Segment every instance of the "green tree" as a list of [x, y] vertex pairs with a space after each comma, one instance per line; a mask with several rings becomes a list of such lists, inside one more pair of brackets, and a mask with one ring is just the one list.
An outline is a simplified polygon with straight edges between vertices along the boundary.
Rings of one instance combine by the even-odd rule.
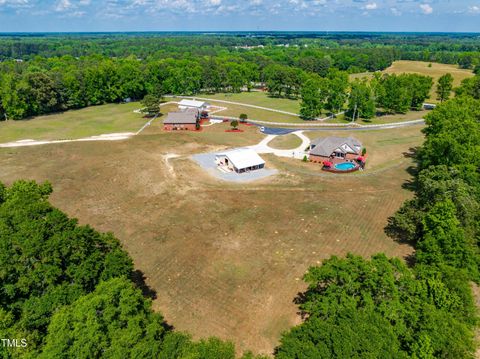
[[438, 80], [436, 94], [437, 92], [437, 99], [442, 102], [448, 100], [452, 91], [453, 85], [453, 76], [449, 73], [447, 73], [439, 78]]
[[6, 112], [4, 107], [3, 104], [2, 98], [0, 96], [0, 121], [3, 121], [7, 119], [6, 116]]
[[116, 278], [99, 284], [94, 292], [80, 298], [69, 306], [61, 309], [54, 314], [48, 329], [44, 348], [39, 358], [119, 358], [148, 358], [158, 357], [161, 351], [162, 340], [165, 334], [162, 316], [152, 313], [150, 303], [144, 299], [140, 290], [134, 288], [132, 282], [124, 278]]
[[381, 88], [377, 89], [380, 95], [378, 99], [379, 106], [383, 108], [387, 113], [405, 113], [409, 110], [411, 103], [411, 96], [407, 87], [402, 84], [401, 78], [396, 75], [384, 75], [380, 80], [378, 84]]
[[276, 359], [309, 358], [313, 359], [332, 358], [405, 358], [409, 357], [400, 347], [400, 342], [388, 320], [372, 310], [355, 310], [343, 309], [334, 316], [326, 318], [314, 317], [282, 336], [281, 343], [276, 354]]
[[334, 114], [340, 112], [343, 108], [347, 99], [348, 79], [348, 74], [344, 72], [338, 71], [330, 71], [328, 78], [329, 79], [328, 86], [328, 96], [326, 104], [326, 108]]
[[359, 118], [370, 119], [374, 117], [376, 112], [375, 101], [374, 102], [373, 92], [369, 84], [365, 81], [360, 81], [356, 80], [351, 85], [351, 89], [348, 104], [347, 116], [351, 118]]
[[144, 106], [143, 112], [147, 114], [149, 116], [154, 116], [160, 113], [160, 108], [161, 100], [159, 97], [149, 94], [147, 94], [140, 103]]
[[236, 120], [234, 120], [230, 122], [231, 127], [235, 130], [238, 128], [239, 124], [240, 123]]
[[454, 203], [449, 200], [442, 202], [437, 202], [425, 216], [422, 221], [423, 227], [423, 235], [417, 246], [416, 260], [420, 263], [424, 263], [430, 265], [447, 265], [461, 269], [462, 268], [466, 269], [471, 274], [473, 278], [479, 278], [478, 273], [478, 266], [480, 262], [475, 243], [469, 243], [463, 229], [460, 225], [460, 221], [456, 217], [456, 211]]
[[121, 247], [118, 241], [110, 234], [101, 234], [86, 226], [79, 226], [76, 220], [70, 219], [63, 213], [49, 204], [47, 199], [53, 188], [47, 183], [40, 185], [33, 182], [18, 181], [8, 188], [1, 186], [0, 215], [0, 282], [3, 289], [0, 293], [0, 307], [11, 320], [4, 329], [0, 327], [0, 331], [7, 331], [12, 335], [27, 338], [29, 343], [28, 350], [33, 352], [42, 342], [52, 313], [62, 306], [70, 304], [82, 295], [91, 292], [100, 281], [124, 275], [130, 275], [132, 268], [131, 260]]
[[248, 115], [244, 113], [240, 114], [239, 118], [241, 122], [246, 122], [248, 118]]
[[414, 74], [405, 74], [400, 76], [400, 80], [403, 85], [408, 88], [408, 92], [411, 98], [410, 103], [410, 108], [417, 110], [421, 110], [426, 99], [430, 96], [430, 92], [432, 88], [433, 84], [433, 80], [431, 77]]
[[461, 166], [467, 166], [473, 168], [480, 168], [480, 124], [478, 120], [480, 113], [480, 101], [466, 96], [463, 96], [446, 102], [433, 111], [426, 116], [427, 127], [423, 130], [426, 135], [426, 141], [419, 152], [420, 168], [424, 169], [432, 165]]
[[301, 93], [302, 100], [300, 106], [300, 114], [303, 119], [307, 120], [311, 120], [316, 118], [320, 116], [324, 107], [327, 96], [327, 92], [326, 81], [318, 77], [310, 77], [304, 84], [302, 88]]
[[333, 257], [323, 262], [322, 266], [310, 268], [304, 278], [308, 285], [308, 290], [299, 296], [300, 308], [305, 319], [304, 323], [281, 336], [281, 344], [277, 350], [277, 358], [385, 357], [406, 358], [416, 355], [432, 353], [434, 357], [469, 358], [474, 348], [473, 333], [475, 326], [475, 311], [472, 294], [465, 282], [457, 283], [454, 278], [464, 278], [463, 274], [457, 270], [436, 270], [429, 267], [423, 267], [421, 272], [409, 269], [400, 259], [388, 259], [384, 254], [378, 254], [368, 261], [358, 256], [349, 255], [344, 259]]

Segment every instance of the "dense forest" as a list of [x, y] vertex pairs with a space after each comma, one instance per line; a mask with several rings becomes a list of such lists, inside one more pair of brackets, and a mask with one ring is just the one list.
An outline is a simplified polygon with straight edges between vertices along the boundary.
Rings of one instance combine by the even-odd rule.
[[[372, 107], [380, 107], [387, 111], [404, 113], [410, 108], [417, 109], [427, 94], [428, 80], [410, 76], [399, 79], [377, 79], [375, 86], [364, 86], [360, 83], [349, 85], [347, 73], [383, 70], [399, 59], [412, 59], [457, 64], [466, 68], [478, 68], [480, 61], [479, 43], [471, 36], [455, 36], [454, 40], [446, 35], [429, 37], [430, 42], [420, 35], [355, 34], [319, 35], [265, 34], [253, 36], [245, 34], [209, 35], [178, 34], [174, 36], [155, 34], [91, 34], [87, 35], [18, 35], [0, 36], [0, 119], [21, 119], [36, 115], [131, 99], [141, 99], [148, 94], [160, 97], [165, 94], [192, 95], [201, 92], [237, 92], [258, 87], [266, 88], [272, 96], [301, 98], [305, 99], [301, 115], [306, 119], [314, 119], [323, 109], [334, 113], [348, 106], [351, 116], [353, 107], [362, 106], [360, 114], [367, 118], [372, 117]], [[358, 96], [347, 105], [347, 100], [351, 93]], [[412, 98], [407, 98], [413, 89], [416, 93]]]

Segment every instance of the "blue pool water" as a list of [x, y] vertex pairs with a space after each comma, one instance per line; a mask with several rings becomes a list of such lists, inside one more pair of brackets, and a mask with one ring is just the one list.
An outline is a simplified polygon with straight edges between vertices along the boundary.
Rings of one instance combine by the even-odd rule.
[[340, 171], [346, 171], [354, 169], [357, 166], [353, 163], [349, 162], [343, 162], [345, 163], [340, 163], [335, 165], [335, 169], [339, 170]]

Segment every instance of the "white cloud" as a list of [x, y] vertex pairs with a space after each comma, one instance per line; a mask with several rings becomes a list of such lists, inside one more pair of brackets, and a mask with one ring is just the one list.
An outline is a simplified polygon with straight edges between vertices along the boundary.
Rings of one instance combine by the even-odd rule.
[[10, 7], [11, 8], [15, 8], [30, 7], [31, 5], [29, 0], [0, 0], [0, 6]]
[[475, 14], [479, 14], [480, 12], [480, 6], [473, 5], [475, 6], [470, 6], [469, 8], [469, 12]]
[[421, 4], [419, 5], [421, 10], [424, 14], [428, 15], [433, 13], [433, 9], [431, 5], [427, 4]]
[[59, 1], [58, 1], [55, 7], [55, 11], [60, 12], [64, 12], [71, 9], [73, 6], [70, 0], [61, 0]]
[[374, 10], [378, 8], [377, 3], [373, 2], [374, 3], [367, 3], [364, 7], [365, 10]]
[[398, 8], [394, 7], [393, 7], [391, 8], [390, 9], [391, 13], [396, 16], [401, 16], [402, 14], [402, 13]]

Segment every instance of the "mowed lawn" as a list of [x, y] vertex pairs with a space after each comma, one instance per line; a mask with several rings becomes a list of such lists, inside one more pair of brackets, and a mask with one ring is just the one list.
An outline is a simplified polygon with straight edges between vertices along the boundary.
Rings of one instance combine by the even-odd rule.
[[249, 107], [235, 104], [228, 104], [217, 102], [211, 100], [208, 102], [212, 105], [220, 107], [225, 107], [226, 109], [219, 112], [215, 113], [215, 116], [238, 117], [243, 113], [247, 114], [248, 118], [252, 120], [271, 122], [286, 123], [301, 123], [306, 122], [297, 116], [279, 113], [272, 111], [254, 108]]
[[210, 95], [208, 94], [203, 94], [198, 97], [215, 99], [219, 100], [236, 102], [279, 110], [298, 114], [300, 110], [300, 100], [294, 99], [288, 99], [272, 97], [267, 92], [251, 91], [253, 92], [229, 93], [222, 93]]
[[129, 103], [127, 104], [111, 104], [96, 106], [49, 115], [36, 117], [24, 120], [0, 122], [0, 143], [29, 139], [38, 140], [58, 140], [75, 139], [97, 135], [122, 132], [136, 132], [142, 125], [148, 121], [140, 114], [132, 112], [142, 106], [138, 103]]
[[[458, 87], [464, 79], [469, 78], [474, 76], [473, 71], [466, 69], [461, 69], [456, 65], [443, 64], [432, 62], [412, 61], [403, 60], [399, 61], [395, 61], [389, 68], [382, 72], [389, 74], [413, 73], [433, 77], [434, 85], [431, 92], [429, 102], [437, 103], [436, 96], [436, 83], [441, 76], [449, 72], [454, 78], [453, 86]], [[361, 73], [359, 74], [354, 74], [350, 75], [351, 79], [367, 77], [371, 79], [372, 73]]]
[[[363, 125], [385, 124], [410, 121], [422, 119], [431, 111], [427, 110], [423, 110], [421, 111], [409, 111], [405, 114], [390, 114], [380, 115], [368, 120], [360, 118], [356, 120], [356, 123]], [[325, 123], [349, 123], [352, 121], [344, 116], [345, 115], [340, 115], [332, 119], [326, 120]]]
[[[49, 180], [54, 186], [52, 202], [70, 215], [103, 231], [111, 231], [119, 238], [134, 260], [135, 268], [143, 272], [147, 283], [156, 293], [154, 308], [164, 314], [168, 323], [199, 338], [215, 335], [235, 342], [238, 349], [270, 354], [278, 343], [281, 332], [300, 322], [293, 299], [305, 286], [301, 278], [309, 266], [319, 264], [331, 255], [343, 255], [350, 252], [366, 256], [379, 252], [402, 258], [413, 251], [408, 245], [397, 243], [386, 236], [383, 229], [388, 219], [412, 193], [401, 186], [412, 178], [406, 170], [414, 163], [405, 153], [422, 142], [421, 127], [365, 132], [307, 132], [310, 137], [338, 134], [344, 136], [351, 134], [363, 141], [368, 150], [367, 172], [346, 176], [325, 174], [318, 165], [266, 155], [267, 165], [281, 170], [276, 177], [250, 184], [233, 184], [220, 181], [207, 174], [189, 158], [191, 154], [256, 143], [263, 137], [256, 128], [244, 126], [244, 133], [225, 133], [226, 124], [204, 128], [201, 132], [163, 132], [160, 122], [155, 122], [140, 135], [126, 141], [110, 142], [68, 143], [35, 147], [0, 149], [0, 180], [8, 184], [17, 179]], [[181, 157], [168, 159], [164, 155], [172, 153]]]
[[297, 136], [295, 135], [290, 134], [286, 135], [278, 136], [268, 143], [269, 146], [276, 149], [280, 149], [284, 150], [289, 149], [294, 149], [298, 147], [302, 144], [302, 140]]

